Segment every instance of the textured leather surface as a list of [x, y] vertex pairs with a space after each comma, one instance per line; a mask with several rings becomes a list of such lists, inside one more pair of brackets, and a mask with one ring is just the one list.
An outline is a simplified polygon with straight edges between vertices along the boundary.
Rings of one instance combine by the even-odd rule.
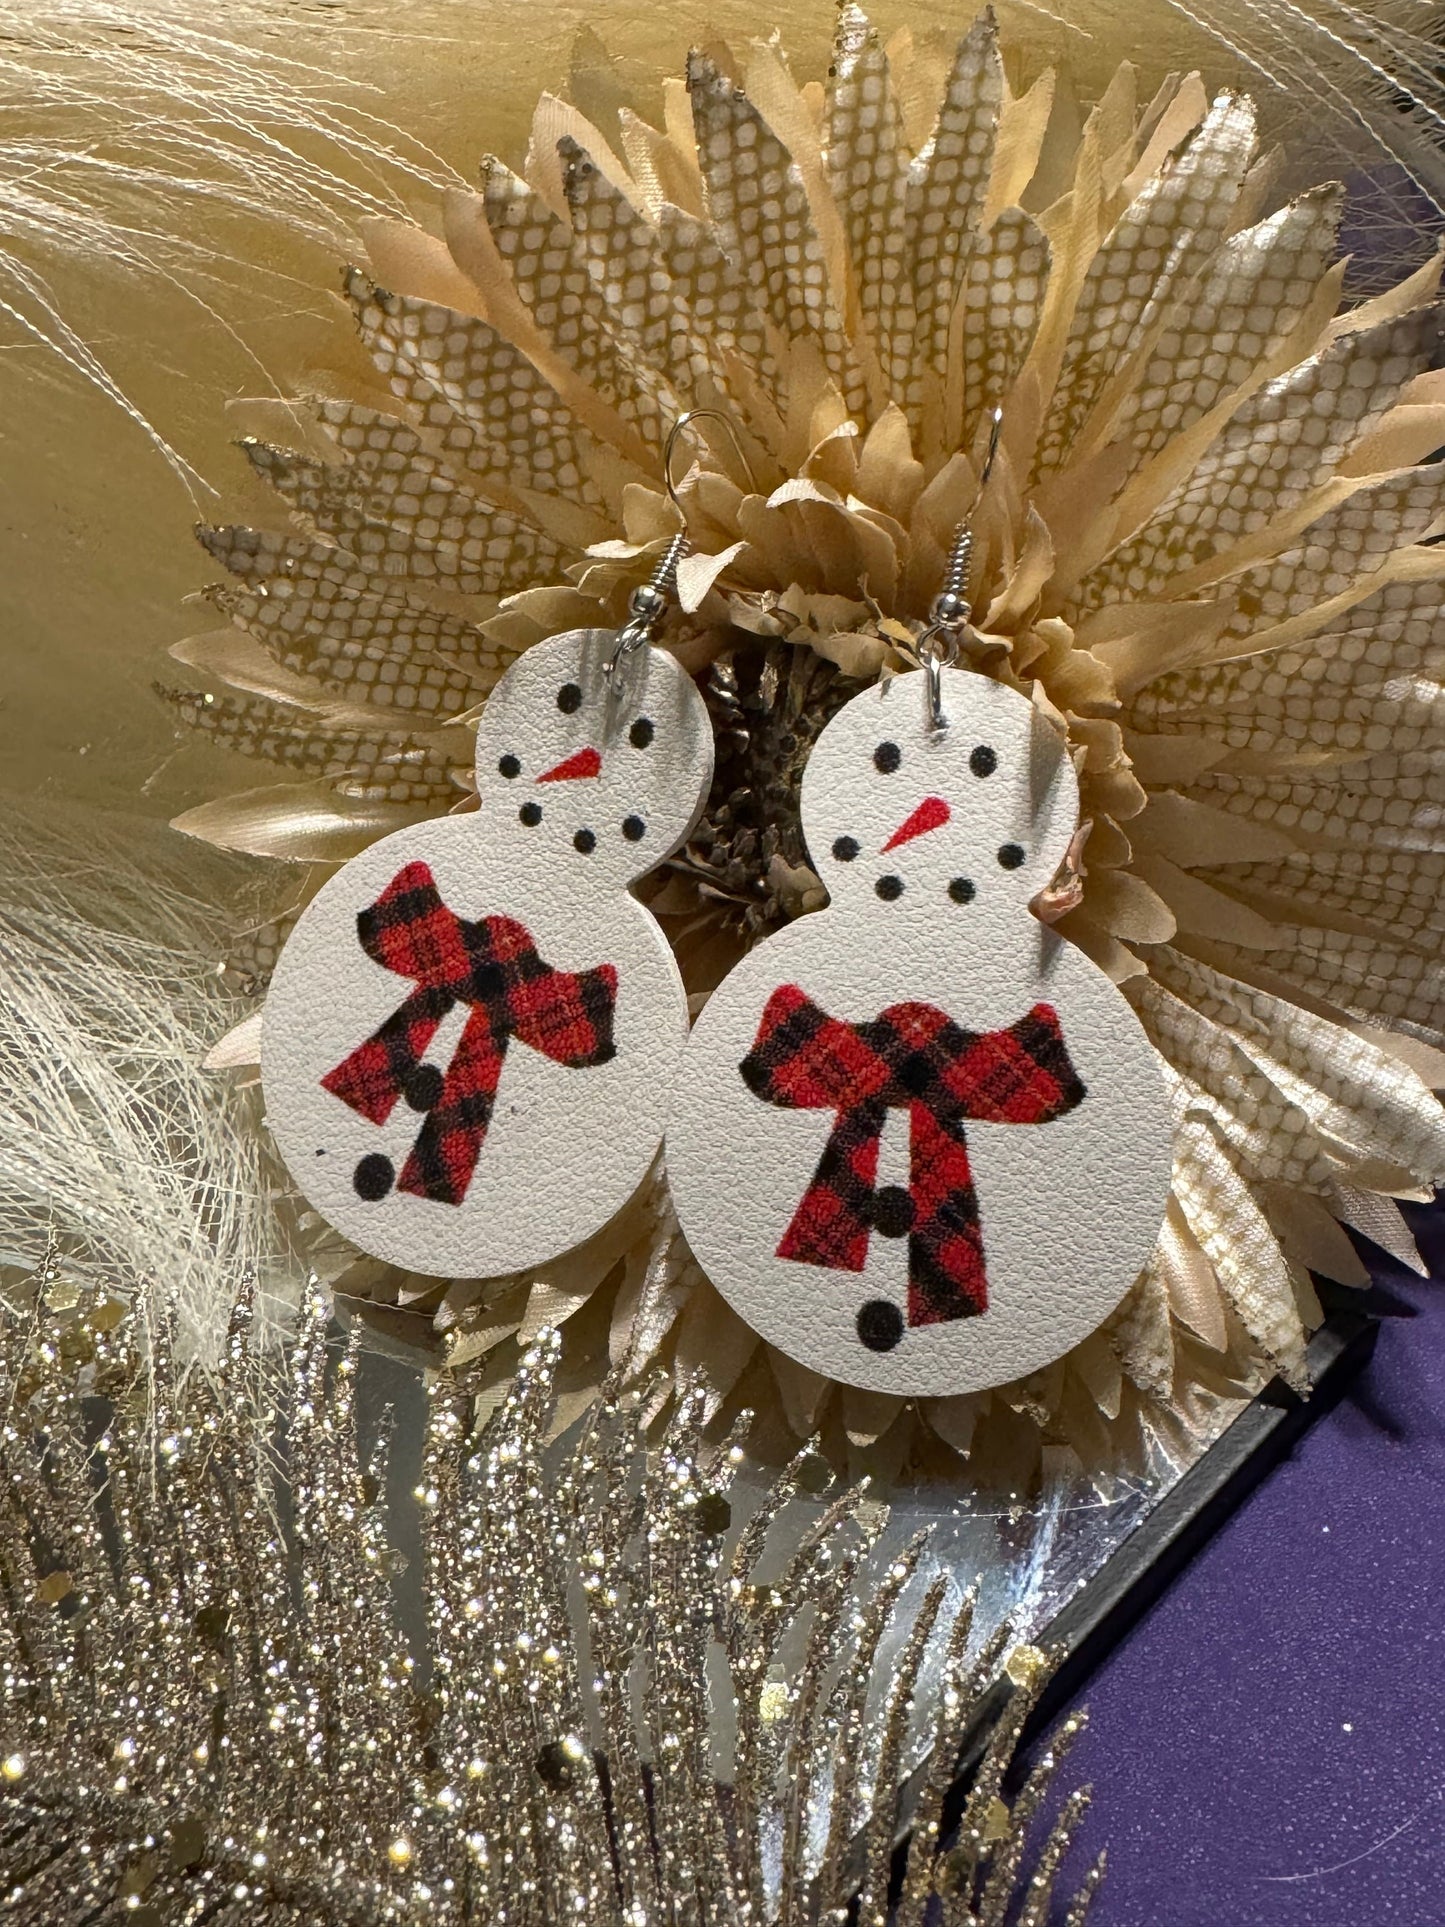
[[[659, 1147], [665, 1105], [687, 1033], [687, 998], [661, 928], [625, 888], [684, 841], [705, 799], [712, 769], [711, 734], [702, 698], [671, 656], [648, 648], [626, 660], [618, 693], [610, 695], [603, 670], [616, 639], [611, 631], [580, 631], [553, 638], [519, 657], [490, 699], [478, 733], [479, 810], [397, 832], [346, 864], [309, 905], [284, 949], [266, 1003], [262, 1069], [268, 1121], [288, 1167], [310, 1202], [347, 1238], [376, 1257], [438, 1276], [490, 1275], [544, 1262], [589, 1236], [614, 1215], [645, 1176]], [[461, 919], [507, 917], [525, 926], [545, 963], [562, 972], [615, 968], [614, 1057], [582, 1067], [559, 1062], [515, 1039], [508, 1045], [484, 1144], [461, 1204], [411, 1196], [390, 1184], [379, 1197], [359, 1194], [356, 1173], [366, 1158], [401, 1172], [424, 1117], [402, 1100], [382, 1125], [369, 1121], [323, 1088], [321, 1080], [401, 1006], [415, 985], [365, 954], [356, 922], [408, 863], [428, 863], [444, 904]], [[470, 1012], [458, 1002], [425, 1047], [425, 1062], [446, 1072]]]
[[[1077, 782], [1059, 737], [1023, 696], [966, 671], [943, 672], [945, 732], [927, 729], [921, 677], [904, 677], [856, 696], [822, 732], [804, 779], [802, 805], [810, 856], [833, 895], [829, 906], [762, 943], [725, 979], [694, 1026], [668, 1122], [667, 1160], [674, 1197], [688, 1241], [718, 1288], [763, 1336], [810, 1367], [865, 1388], [908, 1394], [949, 1394], [1009, 1380], [1048, 1361], [1078, 1341], [1110, 1312], [1152, 1252], [1169, 1187], [1173, 1123], [1157, 1058], [1127, 1003], [1096, 965], [1033, 918], [1027, 903], [1054, 874], [1078, 819]], [[890, 1350], [872, 1350], [859, 1339], [858, 1311], [869, 1300], [906, 1305], [907, 1238], [873, 1234], [862, 1272], [827, 1269], [778, 1257], [778, 1245], [816, 1169], [833, 1122], [825, 1111], [780, 1109], [759, 1100], [739, 1073], [771, 993], [793, 983], [833, 1017], [868, 1024], [886, 1007], [913, 999], [937, 1006], [968, 1031], [1004, 1030], [1041, 1001], [1055, 1008], [1069, 1056], [1087, 1090], [1082, 1103], [1043, 1124], [968, 1123], [965, 1134], [980, 1206], [990, 1305], [982, 1315], [908, 1329]], [[909, 1180], [908, 1113], [888, 1111], [876, 1183], [905, 1188]]]

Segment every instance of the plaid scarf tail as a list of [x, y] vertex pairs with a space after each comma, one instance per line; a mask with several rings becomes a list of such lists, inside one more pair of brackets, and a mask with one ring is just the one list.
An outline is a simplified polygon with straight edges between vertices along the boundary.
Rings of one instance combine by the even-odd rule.
[[[358, 938], [367, 955], [386, 968], [416, 981], [417, 987], [378, 1029], [321, 1080], [323, 1087], [373, 1123], [384, 1123], [402, 1096], [426, 1116], [396, 1183], [399, 1190], [437, 1203], [463, 1203], [489, 1129], [503, 1062], [512, 1037], [571, 1069], [601, 1064], [615, 1056], [616, 968], [608, 963], [577, 973], [556, 970], [542, 959], [528, 929], [514, 918], [461, 919], [444, 904], [427, 863], [405, 865], [374, 904], [357, 914]], [[442, 1020], [460, 1002], [471, 1006], [462, 1037], [444, 1074], [422, 1060]]]

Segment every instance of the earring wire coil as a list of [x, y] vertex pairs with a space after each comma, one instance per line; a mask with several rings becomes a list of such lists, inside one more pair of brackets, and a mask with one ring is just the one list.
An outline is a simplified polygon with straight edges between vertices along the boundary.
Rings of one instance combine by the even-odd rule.
[[685, 511], [673, 479], [673, 457], [679, 437], [695, 422], [704, 418], [718, 421], [727, 432], [755, 494], [758, 485], [746, 450], [732, 422], [719, 411], [701, 408], [686, 411], [675, 420], [666, 440], [663, 461], [664, 489], [682, 525], [659, 559], [648, 581], [634, 589], [629, 598], [630, 618], [620, 631], [605, 672], [610, 682], [625, 657], [652, 641], [676, 595], [677, 567], [693, 547], [685, 527]]
[[[957, 526], [942, 587], [929, 609], [929, 622], [915, 645], [925, 674], [926, 703], [930, 729], [937, 732], [947, 725], [942, 709], [942, 667], [957, 663], [964, 634], [971, 622], [971, 607], [968, 596], [974, 541], [971, 517]], [[994, 408], [988, 447], [974, 507], [975, 511], [991, 476], [1003, 425], [1002, 408]]]

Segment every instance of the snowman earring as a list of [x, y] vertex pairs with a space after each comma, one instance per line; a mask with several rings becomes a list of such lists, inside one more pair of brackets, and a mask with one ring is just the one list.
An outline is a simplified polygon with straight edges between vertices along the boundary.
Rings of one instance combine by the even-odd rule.
[[[428, 1275], [487, 1276], [542, 1264], [594, 1234], [628, 1200], [653, 1163], [689, 1022], [684, 988], [664, 933], [628, 888], [686, 841], [707, 797], [714, 762], [711, 729], [703, 699], [675, 657], [653, 645], [688, 541], [681, 533], [631, 600], [631, 617], [621, 630], [577, 629], [536, 644], [514, 662], [492, 691], [477, 731], [477, 810], [402, 830], [370, 847], [330, 879], [303, 913], [280, 958], [266, 1003], [261, 1071], [269, 1126], [295, 1181], [321, 1215], [367, 1254]], [[667, 490], [676, 504], [669, 463], [684, 415], [667, 442]]]
[[961, 530], [922, 654], [923, 704], [904, 675], [854, 696], [822, 730], [802, 780], [801, 809], [807, 846], [832, 900], [758, 945], [716, 989], [692, 1031], [669, 1113], [665, 1151], [676, 1210], [690, 1246], [716, 1286], [760, 1335], [809, 1367], [868, 1390], [943, 1396], [1010, 1381], [1061, 1355], [1108, 1316], [1148, 1259], [1162, 1222], [1171, 1177], [1172, 1115], [1159, 1062], [1127, 1001], [1084, 953], [1030, 914], [1030, 900], [1054, 875], [1078, 824], [1078, 783], [1064, 740], [1022, 692], [952, 663], [969, 616], [965, 596], [971, 532]]

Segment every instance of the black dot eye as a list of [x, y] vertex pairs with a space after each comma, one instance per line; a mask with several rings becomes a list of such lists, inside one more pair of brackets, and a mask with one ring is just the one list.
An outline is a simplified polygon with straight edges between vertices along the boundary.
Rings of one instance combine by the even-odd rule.
[[633, 723], [629, 732], [629, 739], [633, 747], [644, 750], [651, 745], [655, 735], [655, 726], [649, 718], [643, 716]]
[[521, 766], [519, 759], [513, 754], [507, 753], [500, 758], [497, 766], [500, 774], [507, 779], [513, 779], [520, 774]]
[[582, 702], [582, 691], [578, 683], [570, 682], [559, 688], [556, 700], [558, 709], [565, 714], [571, 714], [578, 710]]
[[873, 759], [875, 766], [881, 774], [890, 774], [896, 772], [901, 763], [901, 751], [898, 745], [891, 741], [884, 741], [875, 748]]
[[590, 854], [596, 847], [596, 836], [590, 829], [584, 828], [576, 832], [573, 839], [574, 848], [581, 854]]
[[994, 773], [997, 767], [997, 754], [991, 746], [980, 744], [973, 749], [970, 759], [970, 768], [976, 777], [984, 778]]
[[1010, 871], [1018, 869], [1025, 862], [1025, 851], [1018, 843], [1008, 842], [1000, 847], [997, 854], [997, 859], [1001, 867]]
[[644, 819], [640, 815], [632, 814], [624, 819], [621, 826], [623, 837], [630, 842], [639, 842], [645, 834], [646, 826]]
[[901, 878], [893, 874], [886, 874], [877, 879], [874, 887], [877, 895], [884, 901], [894, 901], [902, 894], [904, 886]]
[[955, 877], [947, 887], [947, 893], [951, 900], [958, 904], [966, 904], [972, 901], [976, 894], [975, 884], [967, 877]]
[[852, 836], [844, 835], [836, 839], [832, 846], [832, 856], [840, 862], [851, 862], [859, 855], [860, 844]]
[[542, 821], [542, 810], [541, 805], [534, 801], [529, 801], [523, 805], [519, 811], [519, 819], [524, 826], [535, 827]]

